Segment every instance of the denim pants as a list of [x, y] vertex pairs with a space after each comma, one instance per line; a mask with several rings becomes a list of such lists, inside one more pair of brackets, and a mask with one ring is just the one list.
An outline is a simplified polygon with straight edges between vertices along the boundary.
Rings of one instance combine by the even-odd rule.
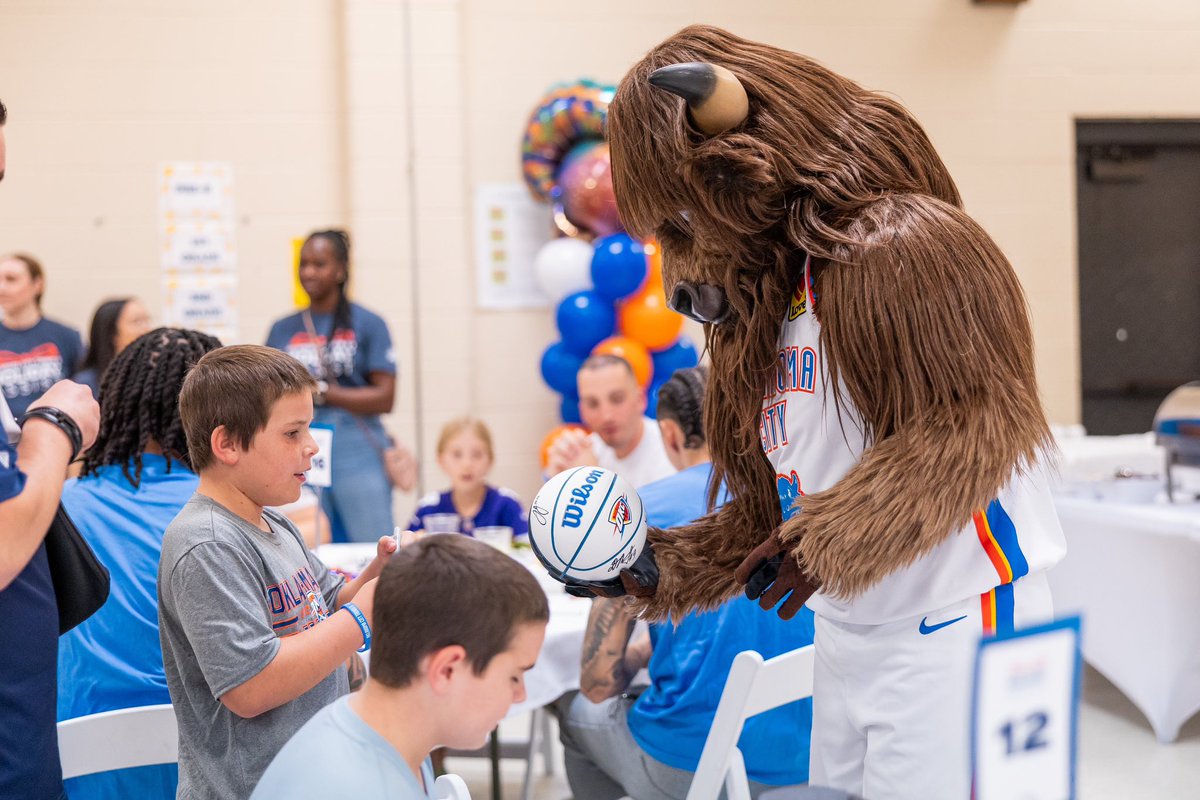
[[342, 409], [325, 407], [317, 410], [315, 422], [333, 426], [332, 486], [320, 490], [321, 508], [330, 521], [332, 542], [376, 542], [379, 537], [393, 533], [392, 488], [383, 466], [379, 450], [390, 442], [378, 416], [360, 417]]

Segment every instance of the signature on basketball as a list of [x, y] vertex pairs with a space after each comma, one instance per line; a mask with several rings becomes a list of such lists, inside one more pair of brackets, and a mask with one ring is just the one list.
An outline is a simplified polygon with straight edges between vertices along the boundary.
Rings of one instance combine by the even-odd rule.
[[538, 524], [545, 525], [548, 523], [549, 512], [547, 510], [543, 509], [536, 505], [533, 505], [530, 509], [530, 515], [534, 517]]

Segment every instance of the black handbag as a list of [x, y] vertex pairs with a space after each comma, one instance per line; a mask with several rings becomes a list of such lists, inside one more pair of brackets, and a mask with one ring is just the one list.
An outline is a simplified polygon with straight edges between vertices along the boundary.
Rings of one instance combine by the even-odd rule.
[[110, 587], [109, 571], [98, 559], [60, 503], [45, 539], [46, 552], [57, 603], [60, 635], [74, 628], [100, 609], [108, 598]]

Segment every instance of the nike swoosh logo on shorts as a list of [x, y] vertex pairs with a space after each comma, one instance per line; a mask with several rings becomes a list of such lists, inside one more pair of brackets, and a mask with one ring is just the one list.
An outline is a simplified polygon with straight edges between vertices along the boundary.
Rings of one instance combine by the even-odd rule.
[[923, 618], [919, 626], [919, 632], [923, 635], [928, 635], [940, 629], [948, 626], [966, 618], [966, 614], [962, 616], [933, 625], [926, 625], [927, 617]]

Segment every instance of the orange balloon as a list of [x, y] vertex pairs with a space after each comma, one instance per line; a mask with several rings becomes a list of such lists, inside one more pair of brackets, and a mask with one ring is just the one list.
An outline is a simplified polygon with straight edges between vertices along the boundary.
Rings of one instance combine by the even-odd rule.
[[570, 430], [578, 430], [586, 433], [586, 428], [576, 424], [564, 424], [556, 427], [549, 432], [544, 438], [540, 447], [540, 463], [543, 471], [548, 467], [549, 452], [554, 443], [561, 434]]
[[623, 336], [613, 336], [599, 343], [592, 351], [592, 355], [608, 354], [624, 359], [630, 366], [639, 384], [644, 388], [649, 385], [652, 372], [652, 363], [650, 355], [645, 346], [634, 340]]
[[621, 304], [618, 313], [618, 323], [621, 334], [640, 343], [648, 350], [655, 351], [666, 349], [675, 343], [681, 333], [684, 321], [684, 317], [668, 308], [661, 279], [658, 283], [647, 282], [644, 288]]
[[647, 280], [644, 286], [648, 286], [656, 284], [660, 287], [663, 287], [662, 264], [662, 251], [656, 240], [650, 239], [643, 243], [644, 250], [648, 259], [648, 267]]

